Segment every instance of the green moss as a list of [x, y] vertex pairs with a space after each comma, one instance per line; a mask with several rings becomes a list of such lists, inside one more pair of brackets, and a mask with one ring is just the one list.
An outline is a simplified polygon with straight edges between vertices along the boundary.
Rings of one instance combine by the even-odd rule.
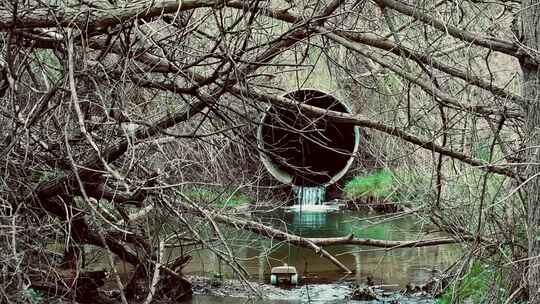
[[353, 179], [347, 183], [344, 189], [345, 196], [349, 199], [354, 199], [364, 197], [372, 197], [383, 198], [387, 197], [392, 193], [393, 177], [392, 173], [385, 170], [381, 170], [371, 175], [365, 176], [358, 176]]

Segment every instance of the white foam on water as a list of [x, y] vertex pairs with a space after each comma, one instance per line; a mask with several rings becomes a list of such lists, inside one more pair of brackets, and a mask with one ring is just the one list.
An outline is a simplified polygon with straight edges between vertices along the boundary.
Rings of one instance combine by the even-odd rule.
[[286, 210], [290, 212], [305, 213], [322, 213], [334, 211], [338, 211], [339, 210], [339, 206], [335, 205], [328, 205], [324, 204], [314, 205], [301, 205], [295, 204], [295, 205], [288, 207]]

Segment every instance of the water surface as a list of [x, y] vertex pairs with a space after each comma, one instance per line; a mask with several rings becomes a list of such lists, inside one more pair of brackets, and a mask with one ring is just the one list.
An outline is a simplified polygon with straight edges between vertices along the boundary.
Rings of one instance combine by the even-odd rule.
[[[247, 272], [251, 281], [268, 282], [271, 268], [285, 264], [295, 266], [307, 283], [338, 282], [342, 280], [364, 282], [368, 280], [377, 285], [386, 285], [390, 288], [401, 288], [410, 283], [421, 284], [449, 266], [457, 259], [459, 252], [458, 245], [448, 245], [414, 248], [401, 248], [392, 250], [361, 246], [342, 245], [324, 248], [336, 257], [351, 270], [355, 273], [347, 276], [327, 260], [322, 258], [311, 249], [295, 247], [276, 240], [259, 237], [253, 234], [223, 227], [234, 253], [233, 259], [239, 262]], [[429, 225], [413, 216], [385, 216], [348, 211], [314, 212], [297, 212], [279, 211], [254, 215], [254, 218], [272, 226], [306, 237], [338, 237], [354, 233], [356, 237], [386, 240], [414, 240], [441, 237], [437, 234], [428, 234]], [[226, 278], [236, 278], [237, 276], [227, 264], [210, 250], [194, 247], [189, 249], [193, 259], [184, 271], [189, 274], [208, 276], [220, 273]], [[215, 249], [226, 252], [223, 247], [215, 243]], [[173, 251], [169, 254], [176, 255], [180, 253]]]

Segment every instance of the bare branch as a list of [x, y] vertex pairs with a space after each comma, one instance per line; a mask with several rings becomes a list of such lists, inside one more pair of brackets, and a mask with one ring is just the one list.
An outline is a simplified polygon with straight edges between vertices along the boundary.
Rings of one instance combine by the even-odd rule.
[[519, 48], [516, 44], [494, 38], [477, 33], [469, 32], [443, 22], [426, 14], [421, 6], [411, 6], [402, 2], [394, 0], [373, 0], [381, 6], [388, 7], [406, 15], [412, 17], [421, 21], [428, 25], [432, 26], [441, 31], [447, 33], [455, 38], [486, 48], [520, 58]]
[[373, 129], [402, 139], [425, 149], [433, 151], [453, 158], [486, 171], [517, 178], [517, 175], [511, 170], [503, 166], [492, 165], [459, 152], [438, 145], [433, 141], [422, 139], [416, 136], [406, 132], [397, 127], [386, 125], [382, 123], [369, 120], [363, 118], [359, 115], [351, 114], [323, 109], [307, 105], [279, 96], [272, 96], [265, 94], [246, 88], [231, 87], [227, 89], [233, 93], [240, 96], [252, 98], [265, 102], [295, 109], [300, 108], [308, 114], [315, 115], [318, 117], [323, 117], [330, 121], [345, 123], [350, 123], [362, 127]]
[[212, 0], [187, 0], [177, 1], [164, 0], [160, 1], [149, 1], [139, 2], [135, 5], [124, 8], [89, 7], [85, 9], [77, 5], [75, 8], [50, 6], [44, 7], [37, 7], [19, 8], [15, 21], [13, 18], [13, 12], [6, 7], [0, 7], [0, 32], [5, 31], [24, 28], [28, 29], [35, 28], [70, 27], [81, 28], [90, 31], [101, 31], [111, 26], [135, 19], [143, 19], [190, 10], [198, 8], [219, 6], [223, 2]]

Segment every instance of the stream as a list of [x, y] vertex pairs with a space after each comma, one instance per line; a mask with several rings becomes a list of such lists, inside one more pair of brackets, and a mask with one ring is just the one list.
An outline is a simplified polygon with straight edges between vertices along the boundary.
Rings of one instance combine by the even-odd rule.
[[[351, 292], [351, 284], [370, 282], [375, 285], [384, 285], [384, 290], [392, 292], [382, 301], [347, 301], [351, 303], [392, 303], [391, 299], [399, 299], [398, 303], [434, 303], [433, 299], [400, 295], [397, 291], [403, 289], [409, 283], [422, 284], [448, 267], [459, 257], [459, 245], [449, 245], [415, 248], [402, 248], [391, 250], [370, 247], [343, 245], [324, 248], [355, 273], [347, 276], [327, 260], [322, 258], [312, 250], [305, 248], [299, 248], [257, 236], [251, 233], [224, 228], [224, 232], [237, 259], [249, 276], [249, 280], [257, 284], [265, 284], [269, 283], [270, 269], [276, 266], [288, 265], [295, 266], [299, 274], [304, 277], [303, 284], [295, 288], [265, 291], [265, 299], [252, 302], [248, 299], [239, 299], [227, 294], [208, 295], [207, 292], [195, 289], [196, 294], [188, 303], [273, 303], [343, 303]], [[332, 210], [325, 212], [309, 212], [295, 209], [256, 213], [252, 217], [272, 226], [306, 237], [331, 237], [344, 236], [353, 232], [356, 237], [386, 240], [411, 240], [437, 237], [441, 234], [427, 233], [432, 227], [410, 215], [396, 216], [387, 216], [354, 211]], [[184, 270], [187, 274], [199, 277], [214, 277], [219, 273], [218, 280], [239, 279], [230, 267], [210, 250], [194, 247], [189, 249], [183, 248], [184, 253], [188, 250], [193, 259]], [[175, 256], [181, 253], [174, 250], [168, 253]], [[224, 251], [222, 245], [215, 248]]]

